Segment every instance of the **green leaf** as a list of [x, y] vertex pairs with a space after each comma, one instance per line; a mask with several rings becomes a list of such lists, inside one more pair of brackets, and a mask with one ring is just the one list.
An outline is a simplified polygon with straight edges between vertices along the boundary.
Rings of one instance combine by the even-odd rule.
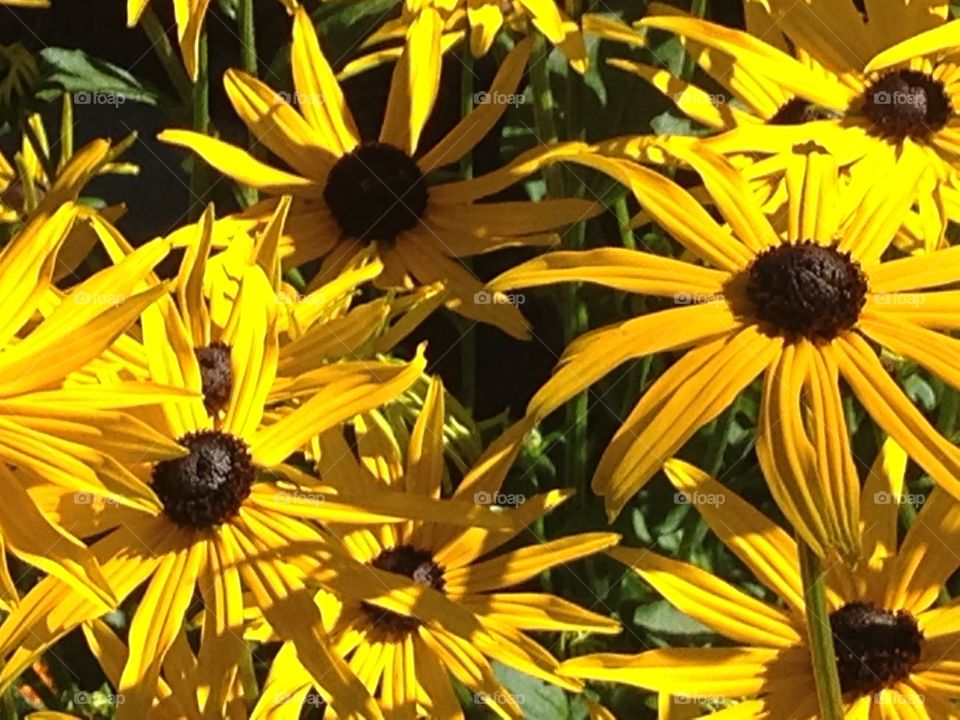
[[633, 623], [650, 631], [657, 634], [675, 636], [706, 635], [712, 634], [712, 630], [675, 608], [666, 601], [660, 600], [638, 607], [634, 614]]
[[498, 678], [509, 690], [523, 711], [524, 717], [530, 720], [572, 720], [571, 708], [569, 698], [563, 690], [498, 663], [494, 663], [494, 670]]
[[74, 105], [99, 104], [119, 106], [128, 101], [156, 105], [159, 97], [157, 92], [144, 86], [129, 72], [115, 65], [91, 56], [80, 50], [51, 47], [41, 51], [41, 88], [36, 97], [44, 100], [53, 100], [65, 93], [73, 93]]

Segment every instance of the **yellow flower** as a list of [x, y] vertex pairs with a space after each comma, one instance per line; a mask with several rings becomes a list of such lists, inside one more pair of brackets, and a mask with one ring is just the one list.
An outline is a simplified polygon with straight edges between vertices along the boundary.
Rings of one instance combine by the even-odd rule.
[[[413, 717], [458, 717], [460, 712], [451, 675], [502, 718], [524, 717], [515, 697], [494, 677], [492, 660], [576, 692], [579, 688], [556, 675], [557, 660], [526, 634], [532, 632], [619, 632], [619, 624], [551, 594], [510, 589], [534, 578], [547, 569], [574, 561], [616, 544], [619, 536], [609, 533], [584, 533], [497, 553], [497, 549], [516, 538], [521, 530], [570, 497], [571, 492], [558, 490], [527, 498], [503, 494], [500, 487], [530, 425], [522, 422], [509, 429], [468, 472], [451, 498], [483, 505], [494, 503], [517, 505], [503, 511], [517, 522], [515, 530], [455, 529], [436, 522], [414, 522], [398, 525], [372, 524], [362, 529], [329, 524], [354, 558], [370, 567], [415, 580], [424, 592], [419, 614], [343, 600], [324, 592], [317, 596], [336, 648], [379, 701], [386, 716], [393, 716], [403, 708]], [[360, 444], [362, 465], [355, 460], [339, 432], [327, 433], [318, 470], [325, 482], [375, 495], [389, 487], [414, 497], [441, 497], [444, 472], [443, 445], [444, 400], [441, 382], [433, 381], [404, 456], [397, 457], [391, 443], [369, 438]], [[278, 653], [253, 716], [266, 716], [270, 709], [286, 703], [298, 708], [315, 684], [289, 643]], [[451, 604], [444, 612], [431, 612], [429, 603], [441, 596]], [[311, 480], [303, 475], [297, 482], [306, 487]], [[268, 640], [271, 633], [257, 632], [261, 639]]]
[[[958, 388], [958, 341], [941, 331], [958, 327], [954, 290], [934, 290], [960, 280], [960, 248], [903, 259], [883, 261], [903, 214], [912, 202], [917, 177], [906, 172], [919, 148], [907, 148], [897, 166], [906, 169], [896, 184], [839, 192], [837, 166], [830, 155], [815, 147], [793, 155], [782, 180], [790, 190], [784, 231], [777, 232], [761, 211], [748, 185], [727, 161], [697, 144], [674, 142], [669, 152], [697, 170], [726, 225], [719, 225], [687, 191], [653, 171], [633, 163], [595, 156], [579, 156], [576, 161], [607, 173], [629, 186], [648, 214], [689, 253], [692, 262], [618, 248], [546, 254], [503, 274], [490, 285], [497, 290], [570, 281], [592, 282], [623, 291], [670, 298], [681, 307], [656, 311], [587, 333], [568, 347], [554, 375], [528, 405], [528, 414], [541, 418], [624, 362], [654, 353], [684, 350], [683, 357], [652, 384], [606, 449], [593, 478], [593, 490], [604, 496], [609, 517], [616, 517], [627, 502], [695, 432], [720, 414], [757, 376], [765, 376], [757, 446], [773, 495], [806, 542], [822, 556], [833, 546], [846, 556], [857, 552], [857, 485], [842, 412], [839, 379], [843, 378], [877, 424], [904, 446], [913, 458], [951, 494], [960, 497], [960, 453], [926, 421], [883, 367], [868, 339], [920, 364]], [[827, 434], [833, 441], [812, 447]]]
[[[960, 218], [960, 194], [953, 179], [954, 154], [960, 140], [960, 85], [957, 86], [951, 36], [959, 26], [946, 22], [946, 2], [872, 3], [865, 16], [847, 0], [831, 3], [828, 11], [820, 1], [789, 3], [772, 0], [769, 13], [756, 2], [747, 3], [757, 36], [697, 19], [660, 4], [653, 9], [664, 14], [639, 20], [640, 29], [664, 29], [678, 34], [700, 67], [721, 85], [735, 102], [672, 75], [671, 71], [624, 59], [611, 61], [616, 66], [643, 77], [671, 99], [684, 113], [716, 132], [706, 146], [733, 158], [741, 166], [759, 163], [751, 172], [761, 177], [781, 170], [792, 147], [808, 140], [828, 148], [855, 183], [869, 183], [894, 171], [921, 179], [916, 188], [917, 211], [904, 214], [903, 240], [914, 248], [933, 249], [944, 242], [945, 218]], [[598, 34], [629, 44], [644, 45], [644, 33], [624, 26]], [[913, 158], [910, 165], [896, 165], [903, 154]]]
[[[333, 364], [312, 376], [310, 397], [273, 422], [265, 422], [265, 405], [277, 368], [276, 289], [260, 264], [275, 254], [282, 212], [244, 270], [223, 327], [211, 321], [222, 308], [202, 295], [211, 232], [212, 211], [203, 217], [197, 242], [188, 251], [175, 286], [177, 302], [155, 278], [143, 278], [144, 294], [156, 302], [143, 309], [141, 327], [143, 350], [153, 379], [178, 390], [180, 397], [145, 408], [139, 393], [129, 395], [131, 417], [127, 425], [98, 423], [93, 416], [81, 440], [113, 458], [125, 471], [124, 486], [81, 494], [34, 476], [18, 461], [32, 498], [56, 523], [80, 538], [99, 537], [90, 547], [112, 596], [121, 602], [141, 585], [146, 589], [130, 626], [131, 650], [117, 686], [124, 699], [118, 718], [142, 718], [152, 706], [163, 662], [179, 638], [196, 587], [204, 600], [204, 653], [214, 657], [208, 682], [211, 714], [217, 717], [239, 656], [237, 628], [242, 620], [244, 586], [281, 638], [309, 648], [300, 655], [333, 706], [345, 716], [380, 717], [362, 686], [330, 649], [318, 610], [284, 555], [306, 554], [328, 574], [319, 584], [349, 597], [407, 607], [406, 584], [393, 582], [394, 592], [385, 592], [377, 572], [364, 569], [312, 527], [312, 522], [396, 522], [413, 516], [490, 527], [513, 527], [509, 519], [465, 502], [443, 504], [388, 491], [367, 497], [321, 491], [308, 494], [274, 480], [284, 476], [283, 461], [313, 435], [391, 400], [417, 380], [426, 364], [421, 352], [411, 364], [362, 362]], [[102, 616], [107, 609], [53, 575], [36, 584], [0, 626], [0, 654], [8, 659], [0, 671], [0, 686], [7, 685], [48, 646], [73, 628]], [[109, 330], [97, 328], [57, 347], [74, 364], [75, 345], [91, 343]], [[128, 273], [156, 251], [150, 244], [124, 257], [114, 270]], [[95, 397], [100, 386], [89, 384], [65, 389], [67, 398]], [[106, 248], [116, 259], [130, 252], [118, 235]], [[47, 358], [31, 372], [48, 375], [56, 365]], [[20, 502], [4, 514], [23, 513]], [[26, 340], [4, 354], [27, 347]], [[25, 382], [23, 371], [9, 375]]]
[[[497, 101], [479, 105], [431, 149], [416, 158], [420, 135], [436, 99], [436, 88], [422, 79], [432, 73], [416, 64], [406, 52], [395, 68], [383, 124], [377, 141], [362, 141], [305, 9], [295, 14], [292, 55], [295, 86], [301, 113], [259, 80], [236, 70], [227, 71], [224, 84], [235, 109], [259, 141], [293, 169], [293, 173], [266, 165], [239, 148], [198, 133], [171, 129], [160, 134], [160, 139], [190, 148], [229, 177], [275, 196], [288, 193], [295, 198], [281, 250], [286, 267], [324, 257], [318, 280], [323, 283], [338, 275], [345, 260], [374, 241], [384, 269], [377, 284], [394, 288], [443, 282], [451, 292], [450, 307], [471, 319], [494, 323], [514, 336], [527, 337], [529, 332], [517, 307], [505, 302], [484, 302], [481, 283], [459, 259], [513, 245], [543, 245], [558, 242], [551, 230], [601, 212], [597, 204], [579, 199], [552, 199], [539, 202], [477, 202], [519, 181], [561, 155], [586, 151], [584, 145], [532, 149], [503, 168], [474, 179], [432, 183], [430, 173], [458, 162], [493, 128], [504, 112], [521, 78], [529, 52], [529, 43], [523, 43], [505, 60], [488, 93]], [[267, 201], [237, 218], [239, 233], [271, 213], [277, 201]]]
[[[568, 58], [571, 66], [579, 73], [584, 73], [589, 65], [583, 33], [578, 23], [570, 18], [556, 0], [431, 0], [405, 0], [401, 17], [385, 23], [365, 40], [364, 48], [386, 43], [387, 47], [375, 50], [352, 61], [344, 68], [343, 76], [353, 75], [402, 54], [395, 42], [404, 43], [415, 67], [425, 68], [430, 83], [439, 83], [440, 56], [468, 36], [472, 54], [476, 57], [486, 56], [501, 31], [507, 29], [526, 35], [539, 31]], [[582, 20], [585, 27], [591, 16], [585, 15]]]
[[[705, 473], [679, 460], [670, 460], [665, 471], [678, 490], [686, 494], [722, 542], [779, 602], [766, 603], [701, 569], [648, 550], [616, 548], [607, 552], [633, 569], [678, 609], [733, 642], [731, 646], [657, 649], [634, 655], [604, 654], [581, 656], [563, 663], [561, 671], [577, 678], [625, 683], [692, 701], [745, 699], [734, 707], [717, 713], [717, 717], [776, 717], [805, 720], [819, 716], [806, 628], [803, 592], [796, 542], [778, 525]], [[883, 447], [858, 498], [862, 517], [860, 550], [854, 570], [839, 562], [826, 567], [827, 598], [846, 717], [953, 717], [960, 692], [956, 639], [960, 609], [955, 603], [934, 607], [942, 587], [960, 562], [956, 554], [943, 551], [960, 540], [960, 505], [938, 488], [929, 496], [898, 548], [898, 518], [907, 455], [890, 440]]]
[[[68, 119], [72, 117], [72, 103], [69, 95], [63, 95], [63, 125], [60, 135], [51, 143], [40, 115], [35, 114], [26, 119], [27, 131], [23, 136], [20, 150], [10, 160], [0, 151], [0, 225], [25, 222], [35, 214], [57, 209], [62, 204], [75, 198], [93, 178], [106, 174], [137, 174], [138, 166], [118, 161], [119, 156], [136, 140], [135, 134], [115, 145], [105, 139], [97, 139], [73, 152], [73, 127]], [[88, 237], [71, 236], [62, 251], [60, 259], [63, 264], [57, 268], [57, 279], [73, 271], [89, 251]], [[75, 209], [81, 218], [87, 218], [98, 212], [91, 207], [78, 205]], [[109, 218], [118, 218], [121, 208], [110, 207], [99, 211]], [[59, 148], [59, 158], [52, 155], [53, 148]], [[78, 233], [84, 233], [84, 225], [77, 228]]]
[[[195, 83], [198, 77], [199, 68], [198, 64], [199, 42], [210, 0], [173, 0], [173, 7], [179, 46], [187, 74]], [[151, 0], [127, 0], [127, 26], [132, 29], [139, 23]], [[297, 5], [297, 0], [280, 0], [290, 13]]]
[[[950, 2], [946, 0], [871, 0], [865, 3], [854, 0], [804, 0], [798, 3], [787, 0], [744, 0], [746, 28], [749, 33], [787, 52], [793, 52], [810, 63], [839, 70], [857, 71], [867, 59], [909, 38], [944, 24], [950, 16]], [[651, 14], [663, 14], [664, 5], [655, 2]], [[831, 40], [828, 44], [823, 42], [828, 33]]]
[[[122, 412], [136, 388], [144, 392], [143, 405], [172, 397], [167, 389], [152, 386], [117, 384], [82, 393], [62, 386], [66, 377], [101, 355], [162, 291], [162, 287], [136, 292], [137, 284], [168, 251], [163, 241], [149, 243], [119, 265], [100, 271], [64, 294], [53, 287], [53, 274], [59, 252], [79, 214], [69, 198], [78, 188], [65, 179], [57, 191], [66, 200], [55, 213], [42, 207], [0, 254], [0, 279], [3, 307], [0, 334], [3, 381], [0, 385], [0, 485], [6, 501], [0, 504], [0, 544], [63, 582], [101, 610], [114, 602], [114, 595], [94, 558], [74, 536], [51, 522], [37, 509], [23, 486], [36, 476], [66, 492], [116, 494], [130, 474], [108, 451], [123, 444], [126, 432], [149, 429]], [[0, 562], [0, 597], [8, 604], [17, 604], [17, 594], [4, 558]], [[94, 426], [104, 434], [100, 450], [90, 446]], [[111, 303], [90, 302], [107, 291], [111, 293]]]
[[0, 109], [13, 106], [18, 99], [30, 96], [35, 85], [39, 78], [39, 71], [35, 57], [20, 43], [14, 43], [10, 45], [0, 45]]

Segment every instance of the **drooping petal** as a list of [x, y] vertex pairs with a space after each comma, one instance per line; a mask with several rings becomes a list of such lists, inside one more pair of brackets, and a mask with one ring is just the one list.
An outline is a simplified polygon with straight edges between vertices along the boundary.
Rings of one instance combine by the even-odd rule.
[[802, 613], [804, 604], [796, 541], [767, 516], [748, 504], [740, 497], [694, 466], [677, 459], [670, 459], [665, 465], [665, 473], [677, 489], [683, 492], [727, 548], [739, 558], [762, 584], [779, 597], [794, 611]]
[[326, 149], [319, 135], [296, 110], [266, 84], [242, 71], [230, 68], [224, 75], [224, 87], [234, 109], [256, 138], [260, 142], [303, 177], [317, 181], [325, 177], [336, 158]]
[[741, 648], [687, 648], [652, 650], [636, 655], [599, 654], [582, 656], [565, 661], [560, 668], [561, 673], [588, 680], [622, 683], [649, 690], [678, 695], [689, 695], [694, 687], [699, 696], [735, 698], [773, 692], [779, 683], [786, 681], [791, 676], [810, 675], [808, 653], [800, 648], [785, 650], [745, 647]]
[[743, 327], [725, 302], [713, 302], [668, 310], [637, 317], [609, 327], [591, 331], [579, 337], [567, 347], [552, 377], [537, 393], [528, 405], [527, 414], [543, 418], [561, 406], [574, 396], [629, 360], [658, 352], [673, 351], [704, 345], [725, 337], [732, 337]]
[[873, 419], [886, 433], [894, 438], [914, 460], [936, 480], [938, 484], [955, 497], [960, 497], [960, 452], [936, 431], [890, 377], [866, 341], [853, 333], [835, 340], [832, 347], [837, 365], [853, 391]]
[[135, 719], [147, 716], [154, 697], [162, 663], [166, 654], [180, 630], [195, 589], [196, 582], [206, 558], [207, 541], [197, 540], [190, 544], [177, 548], [163, 557], [150, 582], [133, 618], [130, 628], [129, 641], [132, 651], [121, 676], [118, 691], [124, 695], [124, 702], [118, 714], [125, 718]]
[[680, 611], [706, 625], [722, 635], [740, 643], [762, 647], [788, 648], [801, 642], [801, 635], [796, 626], [786, 614], [752, 597], [696, 566], [674, 560], [648, 550], [628, 548], [613, 548], [607, 553], [632, 568]]
[[689, 352], [653, 384], [616, 434], [601, 459], [592, 482], [594, 491], [604, 495], [608, 516], [616, 517], [628, 501], [655, 473], [666, 459], [675, 454], [698, 429], [719, 415], [781, 352], [782, 339], [767, 337], [751, 325], [731, 337], [721, 338]]
[[202, 134], [184, 130], [166, 130], [158, 135], [158, 140], [183, 147], [192, 150], [210, 165], [238, 182], [263, 191], [271, 195], [289, 194], [300, 197], [319, 197], [321, 191], [313, 180], [276, 169], [254, 158], [247, 152], [217, 139]]
[[[491, 130], [507, 110], [507, 103], [493, 101], [480, 104], [463, 118], [428, 152], [417, 162], [424, 174], [441, 167], [457, 162], [474, 148]], [[515, 93], [530, 55], [531, 41], [527, 40], [521, 42], [504, 58], [488, 91], [488, 97], [495, 100]], [[494, 3], [483, 2], [484, 6], [499, 10]], [[469, 0], [472, 5], [477, 5], [476, 0]]]
[[537, 287], [560, 282], [590, 282], [622, 291], [668, 297], [673, 296], [676, 302], [681, 304], [700, 303], [720, 297], [725, 283], [732, 277], [730, 273], [706, 268], [679, 260], [621, 248], [603, 248], [584, 251], [561, 251], [548, 253], [511, 268], [490, 282], [488, 286], [493, 291], [503, 291], [524, 287]]
[[397, 62], [391, 80], [390, 89], [379, 141], [394, 145], [411, 156], [415, 154], [422, 131], [433, 109], [439, 88], [441, 68], [441, 37], [443, 21], [438, 10], [431, 6], [423, 6], [409, 27], [404, 51]]
[[299, 6], [294, 17], [294, 31], [292, 49], [292, 71], [300, 105], [307, 120], [325, 142], [325, 147], [334, 155], [338, 156], [353, 150], [359, 142], [359, 134], [336, 77], [321, 49], [311, 20], [305, 8]]

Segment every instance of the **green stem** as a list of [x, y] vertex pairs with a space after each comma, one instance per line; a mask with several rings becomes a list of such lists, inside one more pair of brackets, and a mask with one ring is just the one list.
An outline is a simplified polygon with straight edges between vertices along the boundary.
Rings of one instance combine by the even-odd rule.
[[[683, 60], [681, 74], [681, 78], [688, 80], [692, 77], [696, 67], [696, 63], [692, 56], [686, 54]], [[693, 0], [691, 7], [691, 16], [701, 18], [705, 17], [708, 3], [708, 0]]]
[[256, 39], [253, 6], [253, 0], [240, 0], [237, 9], [237, 19], [240, 31], [242, 68], [249, 74], [255, 77], [258, 75], [258, 61], [256, 49]]
[[631, 220], [626, 193], [622, 193], [613, 204], [613, 210], [617, 220], [622, 244], [626, 248], [633, 250], [637, 249], [636, 240], [633, 231], [630, 227]]
[[832, 633], [830, 628], [825, 586], [825, 575], [819, 557], [799, 538], [797, 538], [804, 594], [811, 657], [821, 713], [820, 717], [824, 720], [841, 720], [844, 716]]
[[[192, 109], [192, 126], [195, 131], [206, 134], [210, 128], [209, 103], [209, 78], [207, 33], [204, 29], [200, 35], [198, 55], [198, 76], [193, 88]], [[190, 187], [192, 204], [191, 217], [199, 218], [202, 213], [210, 185], [210, 174], [207, 165], [195, 157], [191, 164]]]
[[[580, 503], [584, 508], [590, 496], [588, 489], [588, 416], [589, 404], [587, 392], [582, 392], [567, 403], [565, 423], [567, 429], [564, 445], [564, 472], [568, 480], [579, 486]], [[559, 138], [556, 119], [559, 109], [552, 91], [547, 63], [550, 47], [542, 33], [535, 33], [530, 70], [530, 79], [534, 94], [534, 116], [540, 141], [547, 145], [555, 144]], [[569, 345], [573, 340], [585, 331], [588, 325], [588, 311], [586, 305], [578, 300], [579, 284], [574, 283], [562, 287], [560, 291], [560, 311], [563, 323], [565, 345]], [[544, 169], [548, 195], [556, 198], [567, 197], [562, 168], [552, 164]], [[585, 225], [581, 222], [567, 233], [565, 245], [571, 249], [582, 249], [585, 238]], [[582, 133], [573, 115], [567, 114], [567, 129], [569, 137], [580, 137]], [[566, 92], [568, 101], [575, 98], [578, 89], [569, 83], [579, 83], [579, 78], [572, 78], [570, 72]], [[580, 195], [583, 191], [583, 185], [579, 182], [574, 190]]]
[[[460, 346], [461, 374], [461, 400], [464, 406], [472, 412], [476, 404], [476, 384], [477, 342], [475, 324], [470, 321], [462, 335]], [[473, 56], [468, 43], [464, 43], [462, 49], [460, 82], [461, 100], [460, 113], [462, 118], [468, 116], [474, 108], [475, 77]], [[462, 157], [460, 162], [461, 176], [465, 179], [471, 179], [474, 174], [472, 149]], [[472, 260], [468, 258], [462, 260], [469, 271], [473, 272]]]
[[177, 54], [169, 40], [163, 27], [153, 11], [149, 6], [142, 16], [141, 23], [151, 45], [182, 103], [186, 107], [190, 107], [192, 100], [192, 89], [190, 81]]
[[[239, 28], [241, 44], [241, 60], [244, 71], [255, 78], [258, 74], [258, 58], [256, 48], [256, 35], [253, 5], [253, 0], [240, 0], [237, 9], [237, 20]], [[246, 206], [254, 205], [259, 199], [258, 189], [248, 186], [241, 186], [240, 191], [243, 202]], [[250, 132], [248, 139], [248, 149], [254, 157], [258, 156], [257, 138]]]
[[[547, 60], [549, 53], [549, 45], [542, 33], [536, 32], [534, 38], [529, 69], [530, 81], [533, 88], [534, 100], [534, 116], [537, 132], [537, 136], [542, 144], [551, 145], [556, 144], [559, 138], [555, 116], [557, 105], [551, 86]], [[549, 196], [558, 198], [564, 196], [562, 169], [557, 165], [550, 164], [543, 171]]]

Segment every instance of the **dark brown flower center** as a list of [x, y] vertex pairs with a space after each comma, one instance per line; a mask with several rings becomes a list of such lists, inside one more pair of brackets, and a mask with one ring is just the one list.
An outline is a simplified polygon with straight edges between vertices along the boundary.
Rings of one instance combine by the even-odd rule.
[[862, 696], [872, 694], [907, 678], [913, 666], [919, 661], [924, 639], [915, 619], [909, 612], [902, 610], [895, 612], [876, 608], [871, 602], [853, 602], [831, 613], [830, 619], [842, 692]]
[[191, 452], [186, 457], [161, 462], [154, 465], [152, 488], [162, 503], [166, 515], [180, 527], [200, 529], [214, 527], [234, 517], [249, 494], [256, 474], [248, 447], [242, 439], [219, 431], [209, 430], [187, 434], [177, 441]]
[[835, 247], [823, 246], [809, 240], [777, 246], [760, 254], [749, 268], [746, 289], [747, 296], [753, 306], [755, 316], [781, 334], [793, 338], [802, 337], [815, 341], [829, 340], [854, 326], [865, 303], [868, 283], [858, 263], [847, 253], [838, 251]]
[[873, 125], [873, 129], [881, 135], [898, 140], [908, 138], [926, 138], [945, 127], [953, 111], [951, 102], [943, 83], [924, 72], [913, 70], [896, 70], [885, 74], [867, 88], [864, 95], [862, 112]]
[[204, 405], [208, 413], [213, 416], [228, 405], [232, 389], [233, 378], [231, 360], [231, 347], [221, 342], [215, 342], [207, 346], [196, 348], [195, 353], [200, 368], [202, 383], [202, 389]]
[[799, 125], [819, 120], [839, 118], [840, 114], [827, 108], [822, 107], [800, 98], [796, 97], [783, 104], [778, 110], [766, 123], [772, 125]]
[[341, 158], [330, 171], [324, 191], [324, 197], [334, 217], [345, 236], [370, 241], [374, 240], [391, 241], [402, 232], [415, 227], [427, 205], [427, 192], [424, 177], [414, 160], [399, 148], [385, 143], [373, 142], [363, 144]]
[[[375, 568], [405, 576], [424, 586], [441, 592], [444, 587], [444, 569], [433, 558], [432, 554], [409, 545], [403, 545], [390, 549], [384, 550], [369, 563]], [[397, 614], [363, 602], [362, 608], [376, 627], [393, 636], [407, 634], [414, 631], [419, 625], [418, 619]]]

